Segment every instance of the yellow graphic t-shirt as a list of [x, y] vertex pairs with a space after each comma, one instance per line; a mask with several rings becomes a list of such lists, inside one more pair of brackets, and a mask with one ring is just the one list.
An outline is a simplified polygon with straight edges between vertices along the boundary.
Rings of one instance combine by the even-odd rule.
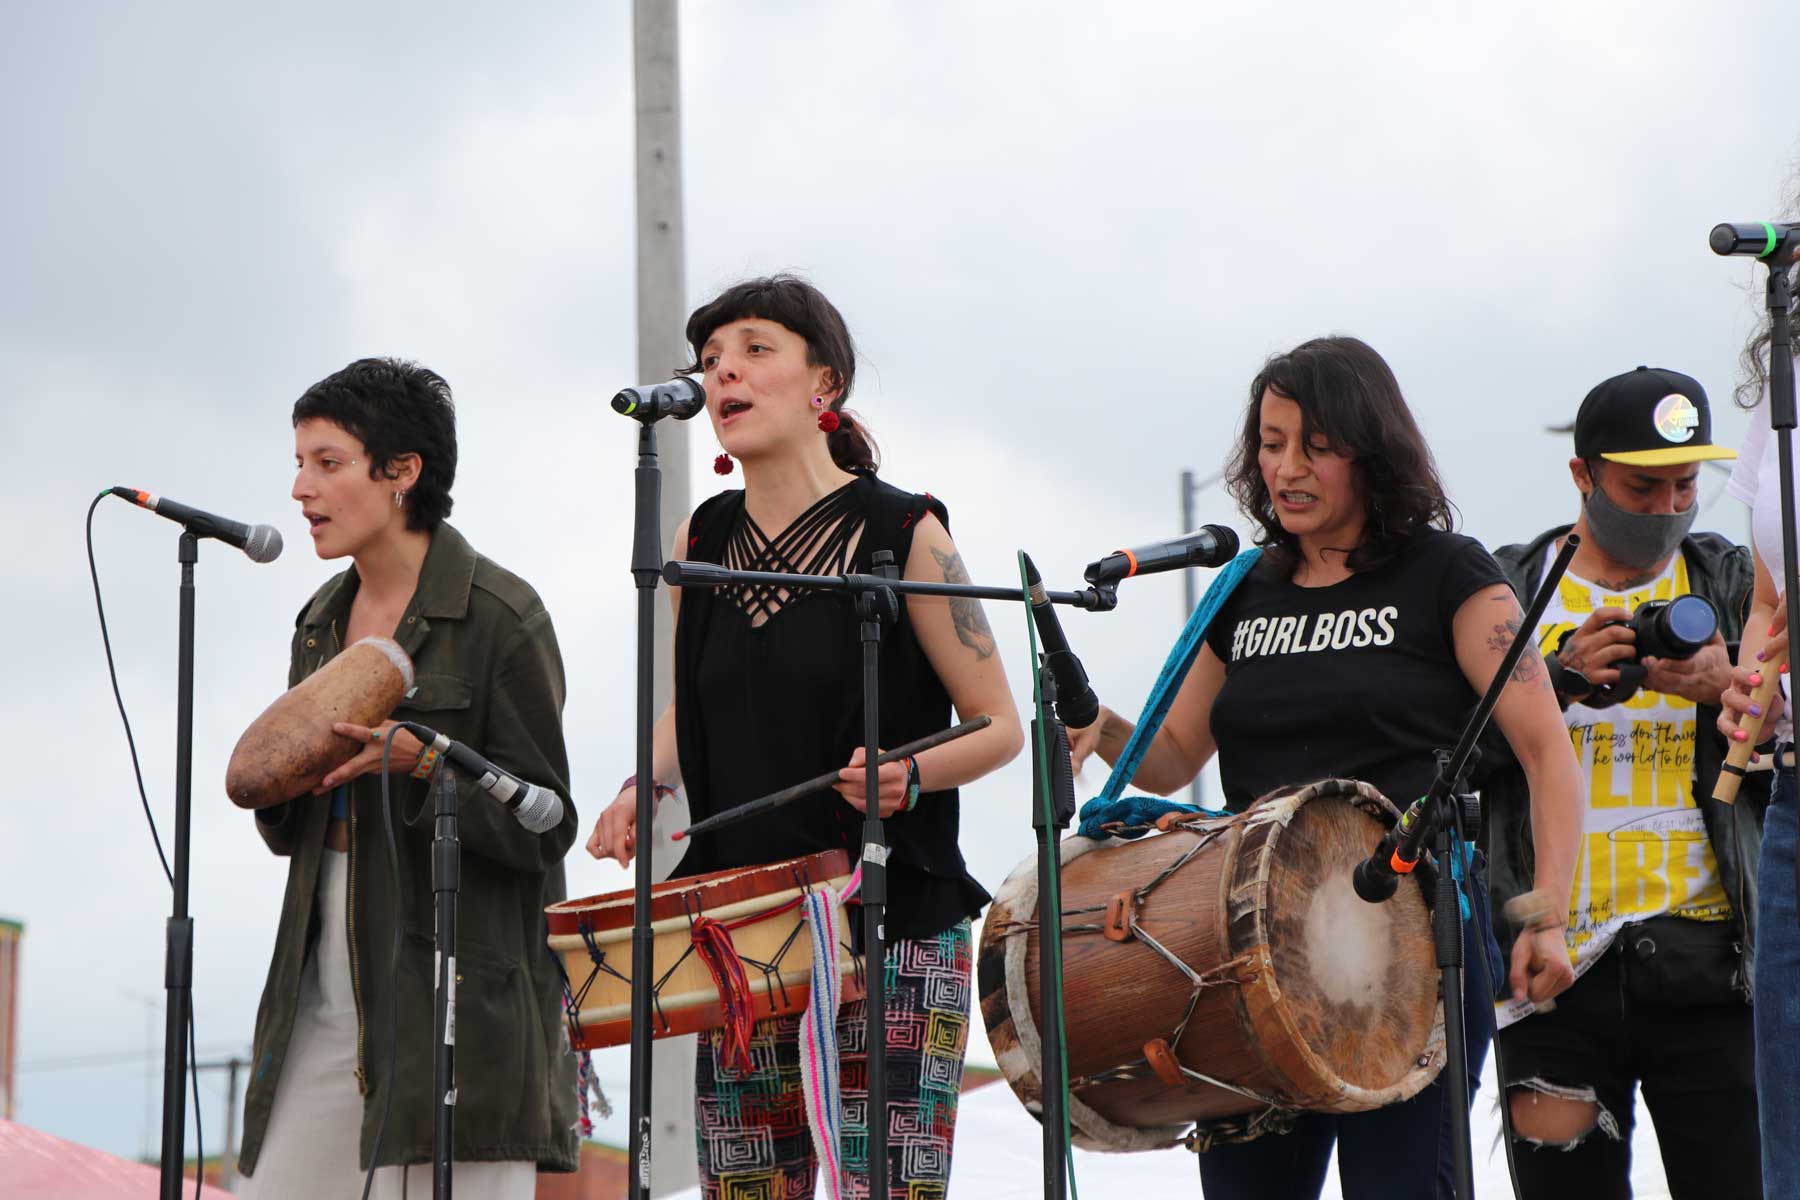
[[[1667, 913], [1707, 922], [1728, 919], [1732, 912], [1693, 792], [1698, 705], [1685, 697], [1641, 689], [1626, 702], [1601, 709], [1573, 703], [1563, 714], [1585, 786], [1584, 826], [1570, 901], [1568, 932], [1569, 951], [1577, 979], [1606, 951], [1624, 925]], [[1689, 584], [1685, 558], [1678, 553], [1662, 576], [1624, 595], [1566, 573], [1536, 632], [1540, 654], [1554, 649], [1567, 632], [1580, 627], [1597, 608], [1612, 607], [1634, 612], [1645, 601], [1688, 594]], [[1508, 999], [1498, 1005], [1501, 1027], [1534, 1012], [1532, 1004]]]

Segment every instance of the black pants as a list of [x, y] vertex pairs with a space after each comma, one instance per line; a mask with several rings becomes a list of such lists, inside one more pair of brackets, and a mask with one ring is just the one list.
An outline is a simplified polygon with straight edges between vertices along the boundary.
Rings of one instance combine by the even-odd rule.
[[1655, 1126], [1669, 1190], [1674, 1200], [1758, 1200], [1762, 1198], [1751, 1007], [1727, 994], [1719, 1003], [1678, 1005], [1649, 1002], [1629, 988], [1627, 975], [1639, 967], [1615, 944], [1558, 1000], [1553, 1012], [1535, 1014], [1499, 1032], [1498, 1049], [1508, 1099], [1528, 1083], [1543, 1083], [1551, 1094], [1592, 1099], [1601, 1107], [1600, 1125], [1569, 1147], [1514, 1140], [1520, 1200], [1627, 1200], [1632, 1194], [1629, 1180], [1636, 1088], [1640, 1083]]

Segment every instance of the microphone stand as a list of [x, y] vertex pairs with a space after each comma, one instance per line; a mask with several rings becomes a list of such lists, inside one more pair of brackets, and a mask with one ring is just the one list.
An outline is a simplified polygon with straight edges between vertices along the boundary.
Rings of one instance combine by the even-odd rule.
[[652, 867], [649, 840], [654, 817], [653, 732], [655, 719], [653, 689], [655, 590], [663, 568], [660, 523], [661, 475], [653, 423], [663, 414], [649, 407], [633, 415], [639, 420], [638, 463], [635, 473], [634, 535], [630, 569], [637, 589], [636, 817], [639, 845], [635, 863], [631, 958], [632, 968], [630, 1011], [629, 1122], [627, 1193], [629, 1200], [649, 1200], [651, 1184], [651, 1108], [653, 937], [651, 922]]
[[[1526, 647], [1534, 641], [1542, 614], [1581, 542], [1572, 533], [1545, 575], [1488, 688], [1466, 722], [1454, 751], [1437, 750], [1438, 773], [1427, 795], [1414, 803], [1380, 841], [1375, 852], [1355, 869], [1353, 881], [1357, 894], [1367, 902], [1380, 903], [1394, 896], [1401, 873], [1416, 873], [1432, 913], [1433, 932], [1444, 1012], [1452, 1142], [1452, 1169], [1457, 1200], [1473, 1200], [1474, 1190], [1469, 1118], [1470, 1092], [1463, 1000], [1464, 943], [1455, 858], [1466, 828], [1480, 828], [1480, 799], [1469, 791], [1466, 775], [1478, 754], [1476, 744]], [[1433, 854], [1423, 851], [1428, 840]]]
[[[1032, 724], [1033, 773], [1032, 820], [1037, 842], [1037, 876], [1039, 903], [1039, 973], [1043, 1170], [1045, 1200], [1062, 1200], [1067, 1191], [1067, 1161], [1070, 1148], [1065, 1137], [1065, 1112], [1062, 985], [1062, 916], [1060, 910], [1060, 839], [1076, 814], [1072, 766], [1065, 728], [1058, 710], [1055, 676], [1046, 660], [1037, 670], [1046, 718], [1042, 730], [1035, 715]], [[1047, 788], [1049, 803], [1042, 801]]]
[[447, 761], [438, 773], [433, 789], [435, 798], [432, 872], [435, 907], [434, 1056], [433, 1087], [433, 1200], [449, 1200], [452, 1194], [452, 1157], [456, 1097], [455, 1042], [457, 907], [460, 883], [460, 844], [458, 834], [457, 789], [454, 770]]
[[[899, 595], [922, 595], [1029, 602], [1025, 589], [901, 580], [891, 551], [877, 551], [871, 556], [872, 574], [849, 573], [839, 576], [733, 570], [715, 564], [691, 561], [669, 561], [661, 572], [668, 585], [686, 588], [758, 585], [791, 589], [801, 588], [848, 593], [860, 618], [859, 639], [862, 646], [865, 762], [874, 763], [879, 756], [879, 651], [883, 625], [898, 619]], [[889, 853], [880, 812], [878, 770], [867, 770], [861, 858], [865, 992], [866, 1005], [868, 1173], [870, 1198], [885, 1196], [886, 1188], [876, 1189], [875, 1178], [886, 1179], [887, 1165], [885, 962], [886, 865]], [[1113, 589], [1091, 587], [1078, 592], [1046, 592], [1052, 601], [1101, 612], [1117, 606]], [[633, 970], [634, 987], [649, 972]], [[641, 1025], [633, 1012], [634, 1045]], [[1049, 831], [1040, 831], [1040, 840], [1048, 840]], [[1070, 817], [1074, 814], [1070, 781]], [[1046, 1099], [1052, 1089], [1046, 1076]], [[647, 1037], [648, 1012], [642, 1026]], [[1060, 1119], [1055, 1134], [1060, 1146]]]
[[180, 1200], [184, 1179], [187, 1036], [192, 1010], [193, 923], [189, 915], [191, 796], [194, 704], [195, 612], [194, 570], [198, 555], [198, 537], [185, 528], [178, 541], [179, 582], [177, 731], [172, 912], [166, 926], [165, 957], [166, 1008], [160, 1175], [160, 1200]]

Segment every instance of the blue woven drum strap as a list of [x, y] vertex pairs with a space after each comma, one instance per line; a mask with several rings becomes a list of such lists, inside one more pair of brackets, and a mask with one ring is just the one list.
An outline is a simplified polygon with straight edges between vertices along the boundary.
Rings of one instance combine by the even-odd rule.
[[[1109, 823], [1130, 826], [1148, 825], [1165, 812], [1201, 812], [1201, 808], [1151, 796], [1123, 796], [1152, 740], [1165, 719], [1180, 686], [1202, 647], [1211, 624], [1233, 591], [1262, 556], [1261, 548], [1252, 548], [1239, 554], [1216, 575], [1169, 655], [1139, 717], [1136, 727], [1101, 793], [1081, 806], [1079, 835], [1098, 839], [1113, 835], [1101, 827]], [[1124, 836], [1139, 836], [1143, 830], [1124, 832]]]

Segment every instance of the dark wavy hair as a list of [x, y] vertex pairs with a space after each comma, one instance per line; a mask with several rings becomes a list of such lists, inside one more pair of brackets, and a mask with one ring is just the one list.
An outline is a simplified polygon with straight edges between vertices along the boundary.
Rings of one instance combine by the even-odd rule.
[[1378, 566], [1394, 557], [1411, 537], [1430, 528], [1450, 530], [1454, 511], [1445, 493], [1429, 450], [1389, 366], [1375, 350], [1357, 338], [1336, 336], [1313, 339], [1268, 359], [1252, 382], [1239, 440], [1227, 464], [1226, 487], [1243, 512], [1261, 527], [1256, 540], [1276, 562], [1291, 569], [1299, 560], [1299, 540], [1282, 527], [1259, 465], [1261, 438], [1260, 406], [1265, 390], [1295, 402], [1301, 410], [1304, 446], [1321, 437], [1334, 449], [1352, 458], [1366, 504], [1366, 521], [1361, 543], [1348, 549], [1347, 565], [1355, 572]]
[[[1754, 332], [1740, 353], [1740, 380], [1734, 391], [1734, 401], [1741, 409], [1752, 410], [1758, 406], [1769, 382], [1768, 363], [1771, 347], [1772, 333], [1765, 309], [1759, 307], [1759, 318]], [[1787, 221], [1800, 217], [1800, 169], [1790, 185], [1795, 193], [1784, 216]], [[1795, 346], [1800, 348], [1800, 304], [1790, 311], [1789, 323]]]
[[457, 459], [455, 412], [450, 386], [442, 376], [418, 364], [401, 359], [384, 357], [359, 359], [308, 388], [293, 407], [293, 426], [312, 419], [330, 420], [361, 441], [368, 453], [370, 478], [391, 477], [395, 461], [403, 455], [417, 453], [422, 463], [419, 479], [405, 497], [408, 529], [432, 531], [450, 514]]
[[827, 407], [839, 414], [840, 426], [826, 438], [834, 462], [843, 470], [871, 474], [879, 469], [879, 451], [874, 439], [860, 419], [844, 408], [854, 382], [857, 352], [843, 316], [815, 286], [796, 275], [786, 273], [738, 282], [692, 313], [684, 331], [694, 359], [683, 371], [700, 372], [702, 349], [719, 327], [750, 318], [776, 322], [805, 339], [808, 365], [828, 367], [838, 394]]

